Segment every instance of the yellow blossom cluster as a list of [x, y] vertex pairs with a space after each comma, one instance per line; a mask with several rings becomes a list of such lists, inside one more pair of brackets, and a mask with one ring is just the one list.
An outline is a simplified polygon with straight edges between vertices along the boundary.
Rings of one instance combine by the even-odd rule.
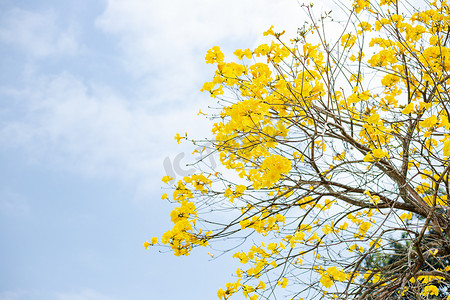
[[[239, 292], [251, 300], [270, 298], [277, 293], [288, 295], [290, 287], [295, 287], [294, 300], [302, 297], [336, 299], [363, 297], [376, 294], [392, 297], [439, 297], [449, 289], [447, 263], [448, 259], [448, 187], [450, 168], [450, 38], [450, 11], [445, 0], [428, 3], [429, 10], [407, 10], [396, 0], [354, 0], [349, 15], [353, 30], [346, 26], [340, 35], [326, 37], [319, 23], [325, 24], [326, 16], [299, 29], [298, 36], [287, 42], [273, 25], [262, 34], [269, 40], [251, 48], [235, 50], [231, 59], [216, 45], [206, 52], [205, 62], [215, 66], [214, 75], [200, 88], [214, 99], [213, 113], [205, 114], [214, 121], [211, 130], [212, 138], [207, 140], [220, 163], [216, 171], [204, 166], [205, 160], [198, 163], [199, 172], [176, 182], [169, 175], [162, 178], [174, 190], [170, 197], [166, 192], [162, 197], [179, 205], [169, 214], [174, 226], [161, 237], [160, 243], [172, 248], [176, 255], [187, 255], [196, 246], [207, 246], [215, 240], [243, 241], [229, 248], [237, 249], [233, 256], [244, 266], [236, 271], [237, 279], [217, 291], [218, 298], [227, 299]], [[305, 292], [301, 285], [314, 287], [318, 283], [320, 288]], [[146, 248], [159, 243], [157, 238], [143, 244]], [[175, 141], [188, 140], [187, 135], [176, 134]]]
[[[189, 255], [193, 245], [206, 246], [208, 243], [208, 239], [211, 232], [205, 232], [203, 233], [201, 229], [195, 231], [197, 212], [195, 204], [188, 200], [194, 198], [194, 192], [203, 194], [207, 193], [207, 187], [212, 185], [212, 181], [202, 174], [192, 174], [194, 175], [184, 177], [183, 180], [178, 181], [172, 195], [174, 201], [178, 202], [180, 206], [173, 209], [170, 215], [171, 220], [174, 224], [174, 227], [164, 233], [161, 239], [161, 244], [169, 244], [177, 256], [184, 255]], [[174, 179], [166, 175], [162, 179], [163, 182], [168, 183]], [[164, 194], [162, 199], [168, 199], [167, 194]], [[156, 241], [152, 244], [156, 244], [157, 240]]]
[[346, 274], [343, 270], [336, 267], [337, 266], [334, 266], [327, 268], [326, 271], [318, 272], [321, 273], [321, 277], [320, 281], [324, 287], [329, 288], [332, 286], [335, 281], [342, 282], [346, 281], [349, 277], [349, 274]]

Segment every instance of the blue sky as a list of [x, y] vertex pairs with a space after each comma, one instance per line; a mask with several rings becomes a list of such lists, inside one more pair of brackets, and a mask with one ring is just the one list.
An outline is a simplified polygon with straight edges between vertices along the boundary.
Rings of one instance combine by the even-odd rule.
[[212, 100], [199, 91], [204, 81], [209, 81], [213, 68], [203, 63], [206, 50], [218, 44], [229, 55], [237, 48], [251, 48], [264, 41], [261, 33], [271, 26], [293, 33], [305, 18], [298, 3], [292, 0], [233, 0], [225, 1], [203, 0], [184, 1], [104, 0], [24, 1], [0, 0], [0, 197], [0, 239], [2, 243], [0, 259], [0, 300], [120, 300], [155, 299], [215, 299], [216, 290], [229, 281], [237, 265], [234, 260], [224, 257], [211, 261], [205, 250], [196, 251], [189, 257], [179, 258], [158, 249], [144, 250], [143, 242], [171, 227], [169, 215], [172, 205], [161, 200], [164, 158], [174, 159], [177, 154], [193, 152], [188, 145], [177, 145], [173, 137], [178, 132], [201, 138], [209, 136], [208, 121], [197, 116], [200, 107], [204, 112]]

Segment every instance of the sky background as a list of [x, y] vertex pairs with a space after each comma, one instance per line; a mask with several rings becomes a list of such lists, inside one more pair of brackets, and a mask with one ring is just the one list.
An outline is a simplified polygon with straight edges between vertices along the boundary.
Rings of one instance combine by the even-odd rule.
[[169, 214], [173, 206], [159, 198], [164, 192], [161, 177], [165, 175], [163, 160], [173, 161], [179, 153], [191, 153], [193, 148], [186, 144], [177, 145], [173, 137], [178, 133], [188, 132], [192, 137], [203, 138], [209, 136], [209, 122], [196, 114], [200, 108], [205, 112], [212, 99], [200, 92], [203, 82], [210, 80], [214, 68], [204, 63], [206, 50], [218, 44], [229, 57], [236, 48], [253, 48], [266, 40], [261, 34], [273, 24], [277, 30], [286, 29], [291, 37], [306, 18], [298, 2], [293, 0], [193, 0], [189, 1], [115, 0], [44, 0], [36, 1], [0, 0], [0, 300], [73, 300], [216, 299], [216, 290], [231, 281], [238, 262], [226, 256], [211, 261], [207, 250], [199, 249], [190, 256], [181, 258], [155, 248], [145, 251], [142, 243], [172, 227]]

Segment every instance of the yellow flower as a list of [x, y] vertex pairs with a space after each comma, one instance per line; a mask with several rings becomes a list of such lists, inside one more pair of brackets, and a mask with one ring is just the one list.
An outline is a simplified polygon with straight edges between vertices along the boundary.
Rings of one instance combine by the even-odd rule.
[[224, 54], [223, 54], [218, 46], [215, 46], [211, 48], [213, 49], [208, 50], [205, 58], [206, 62], [206, 63], [210, 64], [215, 63], [215, 62], [220, 63], [224, 61]]
[[335, 280], [342, 282], [346, 280], [347, 277], [344, 271], [341, 270], [334, 266], [332, 266], [327, 269], [326, 273]]
[[344, 224], [340, 225], [339, 229], [342, 230], [346, 230], [348, 227], [348, 223], [344, 222]]
[[374, 161], [372, 154], [369, 152], [368, 152], [363, 159], [364, 162], [369, 162]]
[[437, 45], [439, 41], [439, 38], [436, 36], [434, 35], [430, 37], [429, 42], [431, 45]]
[[329, 225], [328, 224], [326, 225], [322, 228], [322, 230], [324, 234], [328, 234], [333, 232], [333, 228]]
[[144, 246], [147, 251], [147, 249], [148, 247], [152, 245], [150, 243], [146, 241], [145, 243], [144, 241]]
[[445, 138], [444, 143], [443, 152], [445, 156], [450, 156], [450, 138], [446, 137], [446, 140]]
[[356, 251], [360, 251], [362, 253], [364, 252], [364, 248], [356, 244], [353, 244], [353, 245], [349, 247], [348, 251], [352, 252]]
[[359, 232], [361, 233], [359, 234], [363, 234], [369, 230], [371, 226], [371, 224], [372, 223], [368, 222], [363, 221], [360, 226]]
[[428, 285], [430, 286], [426, 286], [421, 293], [421, 295], [426, 296], [431, 295], [435, 295], [436, 297], [439, 293], [439, 291], [437, 287], [433, 285]]
[[203, 85], [202, 89], [200, 90], [201, 92], [206, 91], [210, 91], [215, 87], [215, 83], [213, 82], [205, 82]]
[[247, 59], [251, 59], [252, 57], [252, 53], [250, 49], [246, 49], [244, 50], [240, 49], [236, 49], [233, 53], [235, 55], [240, 59], [243, 59], [244, 55]]
[[410, 212], [408, 213], [402, 213], [404, 214], [400, 215], [400, 219], [403, 221], [408, 219], [408, 220], [412, 219], [412, 213]]
[[363, 31], [367, 31], [371, 30], [372, 26], [370, 23], [364, 21], [359, 24], [357, 25], [361, 28], [361, 32]]
[[221, 299], [224, 298], [225, 294], [225, 291], [224, 290], [220, 288], [217, 292], [217, 296]]
[[180, 141], [185, 138], [181, 136], [180, 135], [178, 132], [174, 138], [177, 142], [178, 144], [182, 143]]
[[279, 285], [283, 288], [285, 288], [287, 286], [288, 280], [288, 279], [283, 277], [282, 281], [278, 281], [278, 285]]
[[387, 150], [378, 149], [374, 149], [372, 152], [368, 152], [363, 159], [363, 161], [368, 162], [370, 162], [381, 159], [385, 157], [389, 158], [389, 154], [388, 154]]
[[387, 5], [396, 4], [397, 2], [397, 0], [381, 0], [380, 3], [380, 5]]
[[254, 51], [255, 53], [258, 57], [262, 55], [263, 56], [267, 54], [268, 54], [269, 50], [269, 46], [266, 44], [262, 44], [258, 46]]
[[346, 151], [341, 152], [343, 153], [338, 154], [335, 156], [333, 156], [333, 160], [337, 160], [342, 161], [344, 158], [345, 160], [346, 152]]
[[378, 149], [374, 149], [372, 152], [373, 157], [379, 159], [386, 157], [389, 157], [389, 155], [387, 151], [386, 150]]
[[265, 282], [261, 281], [260, 280], [256, 288], [256, 289], [260, 289], [265, 290], [266, 286]]
[[354, 46], [356, 39], [356, 37], [349, 33], [344, 35], [343, 35], [341, 39], [341, 45], [347, 48], [352, 48]]
[[324, 273], [321, 278], [320, 281], [324, 287], [329, 288], [332, 286], [333, 282], [333, 281], [330, 276]]
[[412, 102], [408, 104], [402, 111], [403, 114], [410, 114], [414, 109], [414, 105]]
[[354, 8], [356, 13], [360, 13], [361, 11], [361, 10], [365, 9], [365, 8], [370, 6], [370, 1], [368, 0], [356, 0], [353, 5]]
[[168, 175], [164, 175], [166, 176], [162, 177], [162, 181], [165, 183], [167, 183], [172, 180], [174, 179]]
[[375, 244], [375, 242], [377, 240], [374, 240], [369, 243], [369, 244], [371, 248], [374, 244], [376, 245], [374, 247], [375, 249], [380, 247], [380, 245], [382, 241], [382, 239], [379, 239], [377, 243]]
[[274, 26], [272, 25], [268, 30], [263, 33], [264, 36], [271, 35], [275, 36], [275, 34], [273, 30]]
[[419, 121], [419, 126], [426, 128], [430, 128], [434, 126], [437, 122], [438, 121], [436, 116], [434, 115], [431, 116], [420, 122]]

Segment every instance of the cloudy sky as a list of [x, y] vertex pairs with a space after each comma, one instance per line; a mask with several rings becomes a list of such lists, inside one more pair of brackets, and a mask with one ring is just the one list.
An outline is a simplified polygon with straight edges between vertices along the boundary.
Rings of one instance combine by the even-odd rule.
[[237, 263], [225, 256], [211, 261], [205, 250], [194, 251], [190, 257], [178, 258], [170, 253], [153, 249], [145, 251], [142, 244], [153, 236], [159, 236], [171, 226], [169, 215], [172, 205], [160, 200], [163, 184], [160, 179], [165, 173], [164, 160], [172, 162], [179, 153], [193, 151], [188, 145], [177, 145], [173, 137], [178, 132], [201, 138], [208, 136], [208, 121], [196, 115], [200, 107], [204, 112], [212, 99], [199, 91], [204, 81], [210, 80], [213, 68], [203, 62], [206, 50], [218, 44], [227, 55], [237, 48], [251, 48], [264, 41], [261, 33], [272, 25], [292, 33], [303, 24], [305, 16], [296, 0], [193, 0], [189, 1], [117, 0], [44, 0], [36, 1], [0, 0], [0, 271], [0, 300], [78, 300], [215, 299], [216, 291], [231, 279]]

